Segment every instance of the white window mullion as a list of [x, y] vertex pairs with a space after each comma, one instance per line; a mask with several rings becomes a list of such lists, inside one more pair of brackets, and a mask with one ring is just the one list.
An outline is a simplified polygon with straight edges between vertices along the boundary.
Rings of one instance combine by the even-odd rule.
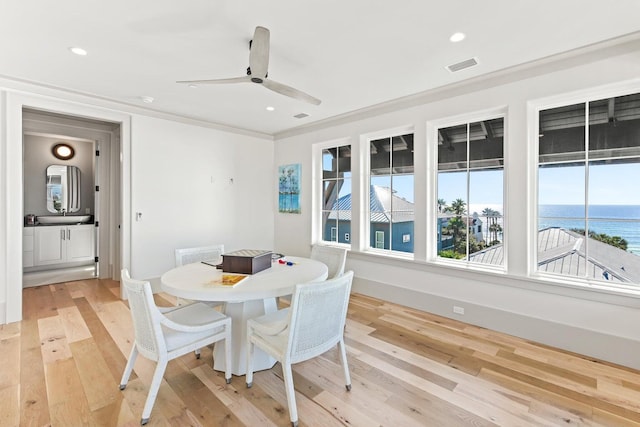
[[470, 123], [467, 123], [466, 128], [466, 201], [466, 209], [467, 213], [465, 214], [466, 240], [466, 256], [468, 261], [470, 254], [470, 208], [469, 204], [470, 196]]
[[589, 233], [590, 229], [589, 210], [589, 137], [589, 111], [590, 103], [586, 101], [585, 106], [585, 187], [584, 192], [585, 238], [585, 269], [584, 278], [589, 277], [588, 266], [590, 244]]

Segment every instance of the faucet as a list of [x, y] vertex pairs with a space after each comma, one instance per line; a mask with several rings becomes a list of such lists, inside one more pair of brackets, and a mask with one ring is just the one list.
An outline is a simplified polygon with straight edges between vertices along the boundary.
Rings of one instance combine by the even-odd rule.
[[63, 208], [61, 211], [63, 216], [66, 216], [66, 209]]

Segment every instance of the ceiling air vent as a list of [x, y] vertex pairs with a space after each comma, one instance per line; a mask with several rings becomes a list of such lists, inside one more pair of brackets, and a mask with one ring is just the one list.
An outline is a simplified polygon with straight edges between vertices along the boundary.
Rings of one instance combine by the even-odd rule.
[[478, 65], [478, 61], [475, 57], [444, 67], [451, 72], [455, 72]]
[[308, 117], [309, 115], [310, 114], [303, 113], [299, 113], [299, 114], [292, 116], [298, 119], [302, 119]]

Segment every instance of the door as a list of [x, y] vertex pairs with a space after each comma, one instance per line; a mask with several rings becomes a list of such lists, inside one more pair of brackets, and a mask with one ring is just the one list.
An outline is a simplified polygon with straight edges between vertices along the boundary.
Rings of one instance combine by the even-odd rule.
[[66, 257], [66, 226], [41, 226], [35, 228], [34, 262], [35, 266], [40, 265], [56, 264], [64, 262]]
[[382, 249], [384, 249], [385, 248], [384, 243], [384, 231], [375, 231], [375, 248]]
[[94, 260], [94, 239], [95, 229], [94, 225], [89, 224], [87, 225], [81, 225], [71, 226], [67, 228], [67, 262], [85, 261]]

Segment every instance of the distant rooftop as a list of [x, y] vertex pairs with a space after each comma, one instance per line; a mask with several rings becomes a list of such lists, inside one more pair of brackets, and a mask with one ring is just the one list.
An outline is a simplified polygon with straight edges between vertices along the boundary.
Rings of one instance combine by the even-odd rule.
[[[541, 229], [538, 234], [538, 266], [540, 271], [570, 276], [581, 277], [586, 276], [593, 279], [624, 283], [640, 283], [640, 257], [610, 245], [565, 229], [556, 227]], [[497, 265], [503, 265], [504, 253], [503, 245], [499, 244], [470, 255], [469, 260], [474, 262]], [[589, 245], [589, 258], [587, 259], [585, 253], [585, 245]]]
[[[392, 223], [411, 222], [415, 220], [414, 203], [408, 201], [392, 193], [391, 188], [374, 185], [370, 185], [370, 202], [371, 222], [376, 223], [389, 223], [392, 206], [394, 214], [392, 219]], [[328, 219], [336, 219], [336, 211], [339, 211], [339, 216], [340, 220], [351, 221], [351, 194], [348, 194], [335, 201]]]

